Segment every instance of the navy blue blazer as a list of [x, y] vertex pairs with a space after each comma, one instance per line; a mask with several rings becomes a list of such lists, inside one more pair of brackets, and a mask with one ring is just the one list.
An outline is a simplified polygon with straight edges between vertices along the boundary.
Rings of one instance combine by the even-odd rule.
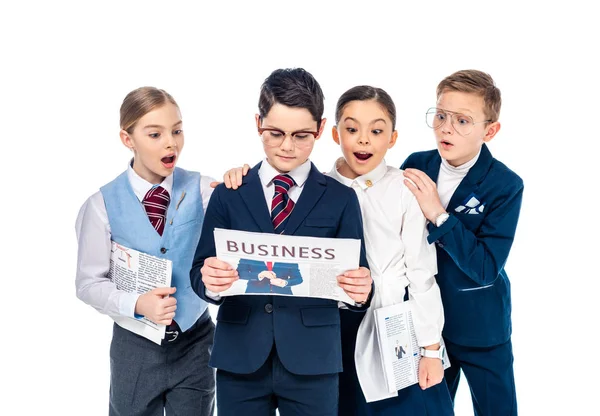
[[239, 278], [248, 281], [246, 293], [260, 293], [267, 294], [272, 293], [292, 295], [291, 286], [301, 284], [303, 280], [297, 263], [288, 263], [274, 262], [272, 266], [272, 270], [278, 278], [284, 279], [288, 285], [281, 287], [270, 284], [270, 279], [265, 278], [260, 280], [258, 276], [261, 272], [268, 270], [265, 261], [244, 259], [240, 259], [237, 268]]
[[[428, 241], [437, 245], [438, 268], [437, 282], [440, 287], [446, 320], [442, 335], [452, 342], [463, 346], [484, 347], [497, 345], [508, 340], [511, 334], [511, 309], [510, 282], [504, 269], [514, 238], [520, 211], [524, 186], [521, 178], [502, 163], [493, 158], [485, 143], [478, 159], [451, 197], [447, 210], [451, 217], [439, 228], [428, 223], [429, 236]], [[410, 155], [400, 169], [415, 168], [423, 171], [436, 183], [442, 159], [436, 149]]]
[[[191, 286], [200, 297], [208, 302], [220, 305], [218, 315], [210, 366], [240, 374], [248, 374], [256, 371], [264, 364], [275, 343], [277, 353], [284, 366], [292, 373], [303, 375], [332, 374], [342, 371], [340, 320], [337, 301], [326, 299], [261, 295], [223, 297], [217, 302], [206, 295], [200, 271], [205, 259], [216, 255], [213, 230], [218, 228], [267, 233], [274, 232], [258, 171], [261, 164], [257, 164], [243, 179], [243, 184], [238, 190], [228, 189], [222, 184], [217, 187], [212, 195], [206, 212], [201, 236], [190, 273]], [[361, 240], [360, 266], [368, 267], [364, 247], [362, 218], [358, 198], [353, 190], [322, 174], [313, 165], [301, 194], [287, 222], [285, 233], [291, 235], [336, 238], [352, 238]], [[355, 309], [362, 312], [369, 306], [370, 298], [365, 307]]]

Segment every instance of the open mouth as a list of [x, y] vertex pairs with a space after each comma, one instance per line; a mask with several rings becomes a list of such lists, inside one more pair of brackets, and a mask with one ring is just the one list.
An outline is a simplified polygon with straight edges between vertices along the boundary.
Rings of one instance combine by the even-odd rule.
[[444, 148], [448, 148], [452, 146], [453, 146], [453, 144], [449, 142], [444, 140], [445, 141], [441, 141], [441, 143]]
[[355, 152], [353, 153], [356, 158], [362, 161], [365, 161], [374, 155], [372, 153], [364, 152]]
[[173, 167], [176, 159], [176, 155], [171, 155], [162, 158], [161, 161], [165, 167], [166, 166], [168, 168]]

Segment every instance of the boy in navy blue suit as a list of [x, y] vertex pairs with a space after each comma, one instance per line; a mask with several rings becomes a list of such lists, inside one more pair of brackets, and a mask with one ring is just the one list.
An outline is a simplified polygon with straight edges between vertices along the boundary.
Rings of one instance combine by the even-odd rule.
[[522, 200], [523, 182], [520, 177], [492, 156], [486, 145], [501, 129], [498, 120], [501, 104], [500, 92], [488, 74], [474, 70], [463, 70], [448, 76], [437, 86], [437, 106], [427, 111], [427, 123], [435, 132], [438, 149], [411, 154], [401, 167], [410, 181], [405, 181], [417, 199], [424, 214], [428, 218], [429, 242], [437, 245], [438, 267], [437, 283], [440, 287], [446, 320], [443, 333], [451, 366], [445, 374], [453, 399], [457, 390], [461, 369], [469, 384], [476, 416], [506, 416], [517, 415], [511, 339], [511, 315], [510, 284], [504, 268], [515, 234]]
[[257, 260], [241, 259], [237, 266], [237, 270], [239, 278], [248, 281], [246, 293], [274, 293], [279, 294], [292, 295], [291, 286], [301, 284], [303, 280], [297, 263], [268, 262]]
[[[325, 124], [323, 94], [317, 81], [304, 69], [281, 69], [273, 72], [262, 85], [256, 122], [266, 158], [250, 170], [237, 191], [221, 185], [216, 188], [208, 206], [202, 233], [190, 274], [192, 288], [202, 299], [220, 305], [210, 365], [217, 368], [217, 406], [220, 415], [274, 415], [277, 407], [281, 415], [338, 415], [338, 373], [342, 371], [340, 320], [337, 302], [326, 299], [261, 295], [220, 297], [219, 293], [228, 288], [239, 278], [237, 271], [216, 258], [213, 231], [216, 227], [227, 229], [302, 236], [363, 239], [363, 229], [359, 203], [353, 190], [322, 174], [308, 159], [316, 141], [321, 135]], [[360, 268], [338, 277], [338, 283], [356, 303], [345, 307], [361, 312], [368, 308], [372, 286], [363, 243], [361, 247]]]

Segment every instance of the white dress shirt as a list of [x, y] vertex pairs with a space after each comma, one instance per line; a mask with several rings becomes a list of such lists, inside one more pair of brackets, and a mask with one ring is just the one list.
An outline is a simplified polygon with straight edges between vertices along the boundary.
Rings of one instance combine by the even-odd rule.
[[457, 167], [451, 166], [443, 157], [437, 181], [437, 189], [440, 200], [444, 209], [447, 209], [450, 200], [460, 183], [467, 174], [471, 167], [475, 164], [478, 159], [480, 151], [474, 158], [464, 164]]
[[[78, 254], [76, 276], [76, 292], [79, 299], [92, 306], [100, 312], [112, 316], [123, 316], [134, 317], [135, 307], [139, 294], [129, 293], [118, 289], [107, 277], [110, 265], [111, 233], [108, 217], [102, 193], [98, 191], [85, 201], [79, 212], [76, 222], [76, 232], [78, 243]], [[129, 164], [127, 170], [128, 178], [136, 196], [141, 202], [146, 194], [154, 185], [140, 177]], [[202, 175], [200, 185], [204, 212], [213, 190], [209, 185], [215, 179]], [[173, 183], [173, 176], [171, 173], [160, 185], [171, 194]]]
[[374, 170], [355, 179], [349, 179], [341, 175], [334, 166], [329, 175], [355, 190], [361, 207], [367, 256], [375, 288], [370, 308], [366, 312], [358, 331], [356, 345], [355, 360], [359, 381], [368, 402], [396, 396], [398, 393], [389, 393], [384, 377], [374, 318], [374, 310], [381, 307], [403, 302], [406, 286], [413, 304], [413, 316], [418, 345], [427, 346], [440, 342], [444, 321], [443, 309], [439, 288], [436, 282], [437, 264], [435, 247], [427, 242], [426, 220], [415, 197], [405, 185], [402, 171], [393, 167], [388, 167], [383, 160]]

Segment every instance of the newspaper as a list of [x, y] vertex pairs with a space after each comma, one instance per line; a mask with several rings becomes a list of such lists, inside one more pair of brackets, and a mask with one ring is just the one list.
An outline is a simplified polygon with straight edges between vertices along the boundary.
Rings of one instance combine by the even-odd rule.
[[359, 267], [360, 249], [361, 242], [357, 239], [325, 238], [293, 236], [220, 229], [214, 229], [216, 254], [219, 259], [228, 263], [237, 270], [240, 278], [228, 289], [220, 293], [221, 296], [244, 295], [274, 295], [325, 298], [354, 304], [354, 301], [337, 285], [337, 276]]
[[[172, 264], [170, 260], [158, 258], [118, 244], [113, 241], [111, 247], [110, 267], [108, 276], [116, 285], [118, 289], [131, 293], [143, 294], [157, 287], [167, 287], [171, 285], [172, 269]], [[112, 316], [113, 320], [122, 327], [148, 339], [160, 345], [165, 335], [165, 325], [157, 324], [143, 317], [138, 319], [124, 316]]]
[[[408, 301], [376, 309], [374, 312], [378, 338], [383, 362], [384, 373], [389, 392], [392, 393], [412, 385], [418, 383], [420, 355], [420, 348], [417, 343], [411, 308], [413, 302]], [[451, 366], [443, 347], [444, 355], [442, 362], [444, 370]], [[439, 343], [444, 346], [443, 338]]]

